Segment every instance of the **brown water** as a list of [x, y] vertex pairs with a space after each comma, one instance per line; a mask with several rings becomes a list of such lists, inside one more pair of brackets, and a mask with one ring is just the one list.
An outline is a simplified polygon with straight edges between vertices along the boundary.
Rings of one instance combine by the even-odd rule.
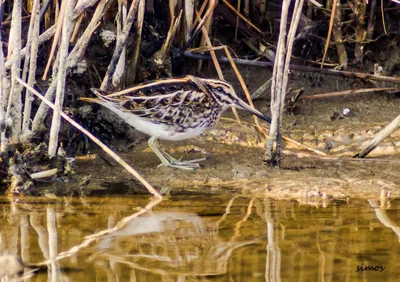
[[400, 201], [395, 200], [381, 208], [379, 201], [368, 201], [334, 202], [318, 207], [301, 204], [295, 201], [278, 201], [267, 199], [210, 195], [208, 196], [178, 196], [166, 198], [149, 212], [137, 217], [127, 218], [148, 204], [151, 199], [143, 197], [61, 198], [54, 199], [42, 198], [24, 198], [16, 199], [0, 198], [0, 255], [16, 255], [27, 263], [38, 263], [49, 260], [50, 264], [24, 281], [344, 281], [400, 281], [399, 243], [400, 233]]

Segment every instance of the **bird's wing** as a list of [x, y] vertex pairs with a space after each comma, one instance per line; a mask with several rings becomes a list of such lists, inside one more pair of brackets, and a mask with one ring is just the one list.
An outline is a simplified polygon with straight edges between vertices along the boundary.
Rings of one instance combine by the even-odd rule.
[[177, 124], [184, 123], [194, 115], [205, 108], [211, 106], [211, 98], [203, 88], [205, 87], [194, 77], [186, 76], [186, 77], [161, 80], [137, 86], [108, 95], [108, 93], [104, 91], [96, 89], [91, 90], [102, 100], [113, 104], [120, 109], [133, 114], [139, 117], [151, 119], [156, 122], [171, 124]]

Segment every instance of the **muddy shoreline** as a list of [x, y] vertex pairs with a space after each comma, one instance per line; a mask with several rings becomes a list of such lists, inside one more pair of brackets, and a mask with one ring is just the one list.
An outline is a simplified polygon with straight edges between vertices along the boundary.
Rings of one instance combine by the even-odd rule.
[[[300, 102], [301, 114], [285, 116], [284, 127], [284, 135], [326, 153], [332, 159], [324, 159], [313, 153], [285, 144], [281, 169], [266, 166], [263, 161], [265, 139], [256, 131], [251, 117], [244, 115], [244, 122], [240, 125], [234, 120], [231, 113], [227, 113], [216, 127], [198, 138], [179, 142], [162, 142], [162, 146], [173, 156], [185, 159], [208, 158], [200, 169], [193, 171], [183, 171], [171, 168], [159, 167], [159, 160], [147, 146], [147, 136], [138, 136], [139, 143], [131, 150], [123, 139], [118, 147], [120, 156], [133, 166], [160, 191], [169, 194], [214, 194], [237, 193], [257, 197], [269, 197], [277, 199], [303, 199], [303, 201], [315, 201], [335, 199], [362, 198], [379, 198], [382, 194], [399, 197], [400, 177], [396, 172], [400, 167], [398, 159], [400, 152], [399, 132], [395, 132], [388, 138], [365, 160], [351, 160], [350, 157], [396, 116], [400, 109], [396, 95], [386, 96], [382, 94], [369, 94], [368, 100], [362, 95], [335, 99]], [[146, 193], [139, 183], [133, 180], [121, 167], [110, 160], [95, 147], [91, 158], [79, 157], [77, 163], [77, 178], [91, 173], [92, 179], [87, 189], [96, 193], [114, 193], [139, 194]], [[351, 114], [347, 117], [331, 121], [329, 116], [345, 107], [351, 108]]]

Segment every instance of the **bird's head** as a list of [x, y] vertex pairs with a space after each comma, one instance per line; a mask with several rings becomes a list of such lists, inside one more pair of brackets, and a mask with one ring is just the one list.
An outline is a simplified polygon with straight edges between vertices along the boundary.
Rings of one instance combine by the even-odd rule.
[[204, 79], [206, 86], [208, 91], [212, 97], [214, 99], [220, 104], [223, 109], [227, 109], [230, 107], [234, 107], [248, 112], [270, 123], [271, 119], [263, 114], [257, 110], [251, 107], [246, 103], [238, 97], [233, 87], [230, 83], [224, 81], [213, 79]]

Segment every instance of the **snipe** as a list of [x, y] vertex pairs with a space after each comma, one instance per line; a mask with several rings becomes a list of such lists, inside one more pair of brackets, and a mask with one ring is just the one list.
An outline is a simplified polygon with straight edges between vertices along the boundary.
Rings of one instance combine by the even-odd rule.
[[160, 148], [157, 139], [176, 141], [197, 137], [218, 122], [221, 115], [227, 108], [234, 107], [246, 111], [270, 123], [271, 119], [248, 105], [237, 96], [231, 84], [224, 81], [213, 79], [207, 79], [191, 76], [187, 76], [180, 78], [171, 78], [148, 83], [108, 95], [104, 90], [92, 89], [98, 98], [81, 98], [81, 100], [100, 104], [115, 113], [127, 123], [143, 133], [151, 136], [148, 142], [150, 147], [160, 159], [163, 165], [183, 169], [193, 170], [199, 167], [198, 162], [205, 159], [200, 159], [188, 161], [179, 161]]

